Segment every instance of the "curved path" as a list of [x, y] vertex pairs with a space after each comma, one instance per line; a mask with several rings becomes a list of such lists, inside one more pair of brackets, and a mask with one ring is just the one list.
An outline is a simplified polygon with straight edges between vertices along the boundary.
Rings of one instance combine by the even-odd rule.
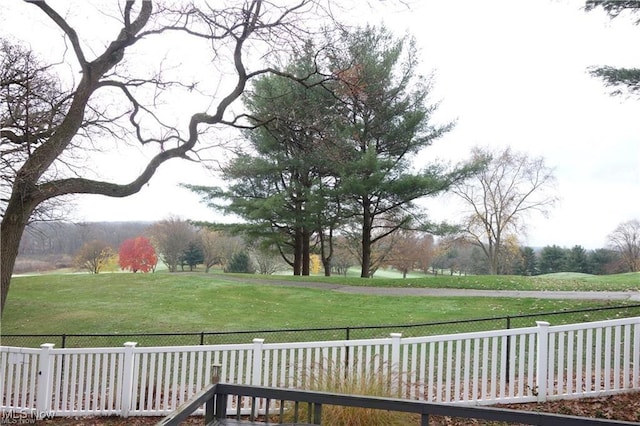
[[364, 294], [390, 296], [407, 296], [470, 297], [496, 297], [519, 298], [560, 299], [587, 300], [619, 300], [640, 301], [640, 291], [537, 291], [503, 290], [456, 289], [446, 288], [418, 288], [396, 287], [378, 287], [352, 286], [330, 283], [296, 281], [276, 280], [262, 280], [253, 278], [223, 277], [228, 280], [264, 285], [298, 287], [331, 290], [338, 292], [354, 294]]

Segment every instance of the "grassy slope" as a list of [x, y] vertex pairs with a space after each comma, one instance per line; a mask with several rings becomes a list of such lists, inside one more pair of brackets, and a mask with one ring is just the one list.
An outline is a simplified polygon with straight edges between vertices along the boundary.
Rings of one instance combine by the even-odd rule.
[[446, 288], [460, 288], [498, 290], [533, 290], [556, 291], [560, 290], [571, 291], [640, 291], [640, 272], [623, 274], [599, 276], [594, 275], [566, 273], [542, 275], [533, 277], [515, 276], [483, 276], [479, 275], [465, 276], [455, 276], [443, 275], [435, 277], [427, 276], [403, 279], [382, 277], [374, 277], [374, 279], [366, 279], [351, 276], [343, 277], [335, 277], [314, 276], [310, 277], [270, 276], [266, 279], [302, 280], [320, 282], [338, 282], [345, 285], [362, 286], [395, 287]]
[[[148, 274], [108, 273], [96, 275], [46, 275], [14, 278], [2, 322], [2, 333], [105, 333], [238, 330], [346, 326], [414, 323], [499, 316], [593, 306], [602, 306], [603, 302], [592, 302], [527, 299], [444, 297], [398, 297], [343, 294], [324, 290], [245, 284], [227, 280], [221, 274]], [[349, 284], [365, 284], [388, 285], [392, 282], [415, 286], [436, 283], [443, 287], [465, 286], [476, 288], [516, 288], [532, 280], [519, 277], [439, 277], [405, 280], [374, 280], [346, 279]], [[576, 285], [574, 281], [544, 279], [539, 282], [556, 282], [546, 286], [563, 289]], [[626, 288], [633, 287], [624, 276], [621, 280], [612, 279], [610, 285]]]

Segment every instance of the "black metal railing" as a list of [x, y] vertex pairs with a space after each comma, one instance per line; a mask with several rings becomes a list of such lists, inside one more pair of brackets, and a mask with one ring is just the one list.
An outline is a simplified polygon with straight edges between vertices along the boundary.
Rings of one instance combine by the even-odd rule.
[[[242, 424], [242, 420], [256, 423], [258, 403], [264, 407], [260, 417], [263, 423], [280, 424], [296, 424], [301, 421], [316, 425], [322, 424], [323, 406], [353, 407], [402, 413], [412, 413], [419, 416], [421, 425], [428, 426], [430, 416], [445, 416], [468, 419], [475, 419], [537, 425], [592, 426], [631, 425], [637, 423], [529, 411], [475, 406], [464, 406], [391, 398], [351, 395], [255, 386], [217, 383], [208, 386], [189, 401], [158, 423], [159, 426], [175, 426], [180, 424], [191, 414], [204, 404], [205, 408], [204, 423], [224, 425], [227, 418], [235, 418], [238, 422], [232, 424]], [[236, 415], [227, 413], [228, 400], [240, 401], [248, 401], [244, 408], [251, 413], [243, 416], [238, 409]], [[307, 404], [305, 419], [296, 418], [297, 409], [301, 404]], [[268, 411], [273, 402], [277, 402], [278, 411], [274, 414]], [[285, 418], [285, 412], [289, 417], [293, 411], [293, 418]]]
[[58, 348], [87, 347], [104, 347], [121, 346], [127, 341], [135, 341], [140, 346], [183, 346], [246, 343], [257, 337], [264, 338], [269, 342], [327, 341], [332, 340], [352, 340], [388, 337], [390, 332], [402, 332], [404, 337], [410, 337], [516, 328], [532, 326], [534, 321], [547, 321], [554, 325], [566, 324], [640, 316], [640, 303], [619, 305], [536, 313], [458, 320], [421, 323], [339, 327], [300, 328], [282, 329], [263, 329], [236, 331], [211, 331], [167, 333], [55, 334], [3, 334], [0, 338], [1, 345], [20, 347], [38, 347], [44, 343], [54, 343]]

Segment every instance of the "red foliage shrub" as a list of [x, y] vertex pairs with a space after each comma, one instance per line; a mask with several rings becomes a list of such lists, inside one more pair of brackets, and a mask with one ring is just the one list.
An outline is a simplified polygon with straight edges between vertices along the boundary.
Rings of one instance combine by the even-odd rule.
[[134, 273], [138, 271], [144, 272], [148, 272], [154, 269], [157, 263], [157, 256], [155, 250], [149, 240], [150, 239], [140, 236], [138, 237], [126, 240], [122, 243], [119, 249], [119, 264], [122, 270], [130, 270]]

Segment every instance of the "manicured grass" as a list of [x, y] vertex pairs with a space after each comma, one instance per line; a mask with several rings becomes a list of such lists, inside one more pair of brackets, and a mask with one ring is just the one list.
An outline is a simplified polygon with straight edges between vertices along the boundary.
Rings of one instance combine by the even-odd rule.
[[319, 276], [303, 277], [293, 277], [289, 275], [268, 276], [267, 279], [296, 280], [335, 283], [356, 286], [396, 287], [433, 288], [461, 288], [474, 289], [501, 290], [582, 291], [640, 291], [640, 272], [632, 273], [599, 276], [586, 274], [560, 273], [528, 277], [523, 276], [479, 275], [462, 276], [454, 275], [425, 276], [417, 278], [400, 279], [396, 278], [376, 277], [372, 279], [366, 279], [351, 276], [343, 277], [336, 276], [330, 277]]
[[[104, 273], [97, 275], [78, 274], [19, 277], [13, 278], [2, 322], [2, 334], [178, 332], [221, 331], [290, 328], [331, 327], [417, 323], [512, 315], [587, 307], [603, 306], [605, 302], [528, 299], [453, 297], [382, 296], [345, 294], [327, 290], [261, 285], [252, 280], [246, 283], [226, 279], [223, 274], [159, 273], [152, 274]], [[392, 281], [414, 286], [433, 282], [442, 287], [459, 287], [464, 283], [477, 283], [473, 288], [514, 288], [527, 280], [510, 277], [439, 277]], [[574, 285], [572, 281], [547, 279], [541, 281], [562, 283], [555, 286], [562, 289]], [[365, 280], [359, 285], [389, 283], [393, 280]], [[244, 276], [251, 280], [265, 278], [261, 276]], [[354, 284], [359, 280], [347, 279], [345, 283]], [[622, 289], [630, 285], [617, 283]]]

